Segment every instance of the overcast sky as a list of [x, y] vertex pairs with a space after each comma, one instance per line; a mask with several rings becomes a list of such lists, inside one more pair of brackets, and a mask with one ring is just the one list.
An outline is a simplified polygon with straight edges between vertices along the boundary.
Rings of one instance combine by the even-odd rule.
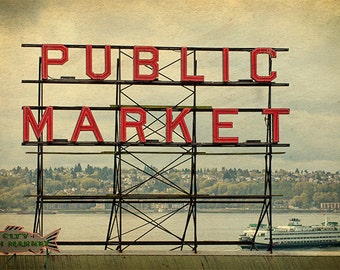
[[[339, 74], [340, 58], [340, 2], [336, 0], [322, 1], [309, 0], [305, 1], [289, 0], [281, 1], [225, 0], [201, 1], [197, 0], [165, 1], [125, 1], [121, 0], [107, 1], [42, 1], [0, 0], [0, 35], [1, 39], [0, 56], [1, 96], [0, 133], [1, 145], [0, 168], [11, 168], [18, 165], [24, 167], [35, 168], [36, 156], [24, 153], [36, 149], [22, 145], [22, 105], [36, 105], [36, 86], [20, 83], [24, 79], [36, 79], [39, 49], [22, 48], [20, 44], [31, 43], [136, 45], [202, 47], [280, 47], [289, 48], [289, 52], [280, 53], [273, 63], [278, 71], [277, 82], [288, 82], [291, 86], [275, 90], [273, 101], [274, 107], [283, 107], [292, 109], [290, 115], [280, 117], [280, 139], [285, 143], [290, 143], [292, 147], [283, 149], [287, 154], [274, 157], [274, 169], [296, 169], [338, 171], [340, 159], [339, 135], [340, 129], [340, 112], [339, 105], [340, 78]], [[93, 93], [93, 88], [85, 87], [82, 93], [73, 91], [72, 86], [67, 86], [54, 95], [46, 98], [49, 105], [94, 105], [101, 104], [110, 91], [106, 88], [101, 94]], [[46, 166], [72, 166], [79, 161], [100, 166], [110, 166], [111, 159], [107, 157], [74, 157], [48, 156], [46, 160]], [[223, 160], [219, 157], [206, 160], [198, 166], [217, 166], [251, 168], [257, 167], [258, 158]], [[247, 99], [239, 94], [229, 105], [227, 93], [224, 107], [245, 107]], [[208, 95], [201, 100], [202, 105], [219, 105], [221, 97], [217, 95]], [[243, 134], [235, 134], [245, 139], [254, 139]], [[56, 129], [63, 129], [62, 124], [56, 123]], [[264, 165], [260, 161], [259, 168]], [[236, 118], [234, 124], [237, 128]]]

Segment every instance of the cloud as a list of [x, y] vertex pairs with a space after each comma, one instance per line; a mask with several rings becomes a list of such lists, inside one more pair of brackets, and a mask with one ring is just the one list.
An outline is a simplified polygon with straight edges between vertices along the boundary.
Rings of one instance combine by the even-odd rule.
[[[37, 79], [39, 49], [21, 48], [21, 43], [101, 44], [230, 47], [287, 47], [291, 50], [287, 53], [280, 53], [274, 61], [274, 67], [278, 72], [278, 82], [290, 82], [290, 87], [273, 89], [273, 107], [291, 107], [291, 114], [280, 119], [282, 137], [291, 145], [286, 154], [275, 157], [277, 165], [293, 169], [297, 167], [338, 170], [339, 158], [338, 140], [339, 128], [339, 89], [340, 79], [337, 73], [340, 59], [339, 43], [340, 39], [340, 2], [335, 0], [305, 1], [262, 1], [240, 0], [208, 1], [153, 1], [149, 0], [135, 1], [89, 1], [5, 1], [0, 1], [0, 36], [2, 43], [0, 49], [1, 97], [0, 102], [1, 126], [0, 137], [2, 149], [1, 165], [12, 167], [19, 163], [34, 165], [36, 159], [29, 155], [22, 155], [28, 149], [21, 146], [22, 132], [22, 115], [21, 106], [36, 104], [36, 85], [21, 84], [22, 79]], [[110, 92], [110, 87], [102, 87], [99, 92], [95, 86], [82, 86], [80, 91], [71, 86], [50, 86], [46, 87], [45, 103], [53, 105], [81, 105], [106, 106], [113, 103], [116, 98]], [[208, 88], [201, 89], [198, 101], [201, 105], [207, 105], [227, 107], [266, 107], [266, 89], [216, 89], [213, 95]], [[69, 73], [84, 76], [84, 54], [72, 52]], [[220, 61], [217, 55], [210, 59], [198, 62], [200, 72], [213, 74], [219, 78], [219, 69], [214, 67]], [[249, 57], [235, 57], [231, 72], [249, 76]], [[62, 160], [53, 156], [47, 158], [52, 163], [72, 162], [73, 156]], [[254, 157], [242, 165], [254, 166], [258, 159]], [[71, 117], [63, 117], [64, 124], [74, 125]], [[212, 165], [223, 163], [211, 158]], [[160, 91], [152, 96], [161, 98]], [[139, 98], [146, 100], [145, 94], [140, 94]], [[56, 75], [67, 75], [57, 70]], [[239, 160], [233, 159], [236, 168]], [[160, 103], [171, 102], [163, 99]], [[177, 67], [172, 72], [180, 72]], [[57, 129], [63, 129], [58, 123]]]

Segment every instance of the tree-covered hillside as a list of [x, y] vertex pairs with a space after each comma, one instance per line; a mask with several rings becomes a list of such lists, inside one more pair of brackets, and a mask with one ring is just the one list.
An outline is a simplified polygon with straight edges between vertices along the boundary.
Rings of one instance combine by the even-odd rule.
[[[332, 173], [323, 171], [301, 171], [297, 169], [293, 172], [281, 170], [272, 173], [273, 179], [272, 183], [274, 195], [282, 195], [274, 197], [274, 208], [288, 208], [319, 209], [321, 203], [340, 202], [340, 176], [339, 172]], [[69, 195], [105, 195], [113, 192], [113, 169], [106, 167], [101, 168], [88, 165], [84, 168], [79, 164], [71, 168], [60, 167], [56, 168], [49, 168], [44, 170], [44, 194]], [[259, 195], [263, 194], [264, 180], [264, 172], [257, 170], [228, 169], [224, 168], [218, 169], [198, 169], [197, 174], [197, 186], [199, 194], [222, 195], [248, 195], [252, 194]], [[10, 170], [0, 170], [0, 211], [6, 211], [34, 209], [35, 199], [32, 195], [36, 194], [36, 183], [37, 171], [26, 168], [17, 167]], [[158, 177], [157, 179], [150, 177], [157, 168], [147, 167], [142, 172], [134, 169], [122, 171], [122, 190], [127, 189], [141, 183], [133, 192], [138, 193], [178, 193], [177, 189], [168, 185], [166, 180]], [[188, 190], [190, 183], [190, 170], [186, 169], [179, 170], [173, 169], [163, 174], [177, 186]]]

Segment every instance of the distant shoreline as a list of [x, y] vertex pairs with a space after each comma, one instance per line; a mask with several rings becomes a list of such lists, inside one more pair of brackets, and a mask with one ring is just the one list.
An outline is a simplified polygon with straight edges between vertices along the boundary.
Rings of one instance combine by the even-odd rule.
[[[198, 208], [196, 213], [258, 213], [262, 210], [258, 209], [253, 209], [231, 208], [206, 208], [202, 209]], [[42, 213], [45, 214], [87, 214], [91, 213], [96, 214], [109, 214], [111, 211], [111, 209], [101, 210], [93, 210], [87, 209], [85, 210], [46, 210]], [[272, 214], [279, 213], [337, 213], [338, 211], [331, 210], [311, 209], [273, 209]], [[21, 211], [11, 210], [6, 211], [0, 211], [0, 214], [8, 214], [29, 215], [34, 215], [36, 210]], [[145, 212], [152, 213], [152, 212], [157, 213], [157, 210], [145, 210]], [[167, 210], [162, 211], [167, 213]]]

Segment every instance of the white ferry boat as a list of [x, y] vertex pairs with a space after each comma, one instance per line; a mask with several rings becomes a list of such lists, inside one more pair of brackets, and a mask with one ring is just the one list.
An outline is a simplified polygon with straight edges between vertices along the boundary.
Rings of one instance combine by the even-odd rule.
[[[291, 218], [287, 226], [277, 226], [272, 229], [272, 234], [273, 248], [291, 248], [312, 247], [335, 246], [340, 246], [340, 228], [337, 222], [328, 221], [327, 218], [320, 225], [304, 226], [300, 223], [300, 219], [296, 218]], [[254, 245], [241, 245], [242, 248], [264, 248], [268, 247], [270, 236], [270, 232], [265, 224], [261, 224], [257, 232], [255, 240], [253, 238], [258, 224], [250, 224], [246, 230], [244, 230], [243, 234], [239, 235], [239, 241], [254, 243]]]

